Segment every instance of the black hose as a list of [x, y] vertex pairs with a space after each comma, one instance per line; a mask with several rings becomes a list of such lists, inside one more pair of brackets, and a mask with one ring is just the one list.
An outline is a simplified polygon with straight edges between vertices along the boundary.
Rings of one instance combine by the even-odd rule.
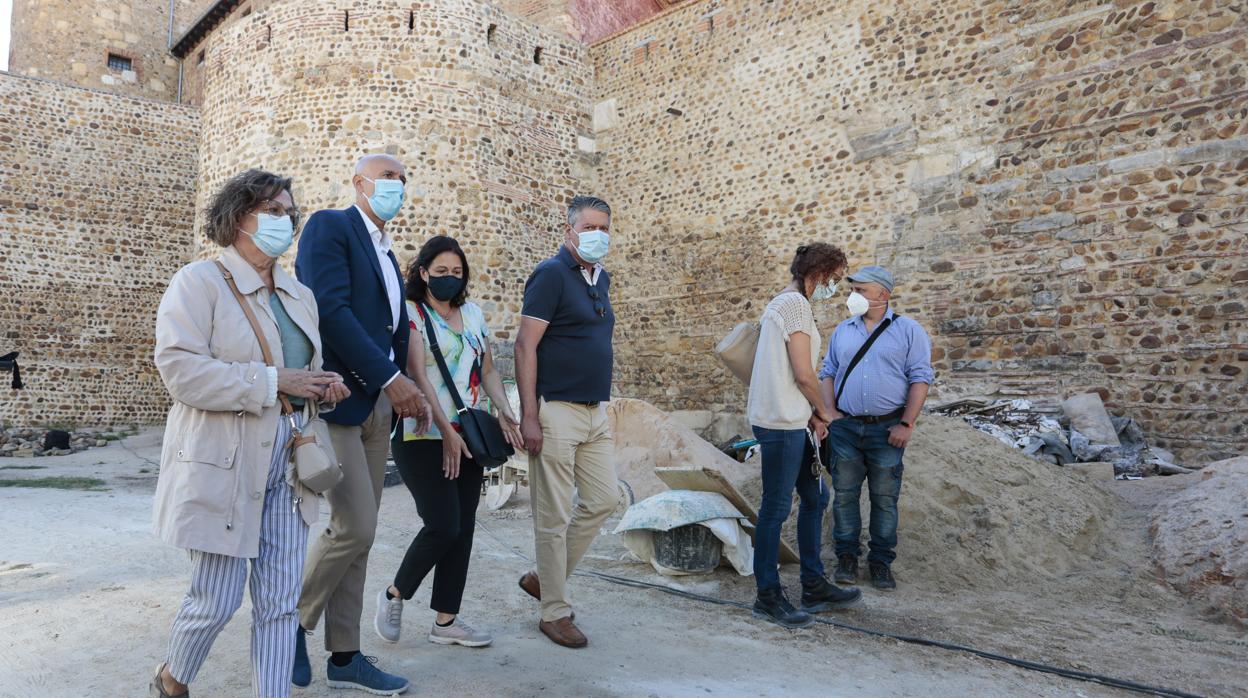
[[[1203, 698], [1198, 694], [1152, 686], [1124, 679], [1059, 667], [994, 653], [963, 645], [913, 636], [901, 635], [862, 627], [829, 619], [822, 616], [814, 616], [814, 620], [819, 623], [871, 636], [892, 639], [905, 643], [931, 647], [970, 654], [981, 658], [1005, 663], [1024, 669], [1146, 694], [1176, 698]], [[687, 591], [673, 587], [589, 570], [574, 571], [573, 576], [597, 578], [610, 583], [633, 588], [658, 591], [680, 597], [712, 604], [751, 610], [752, 606], [748, 603], [728, 600]], [[478, 525], [500, 545], [531, 565], [532, 560], [505, 543], [478, 519]]]

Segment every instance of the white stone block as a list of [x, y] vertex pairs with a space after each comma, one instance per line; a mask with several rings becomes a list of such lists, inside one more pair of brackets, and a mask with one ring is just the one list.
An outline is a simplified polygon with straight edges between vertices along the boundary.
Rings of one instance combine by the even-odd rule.
[[618, 105], [616, 99], [612, 98], [595, 104], [593, 115], [593, 131], [599, 131], [608, 130], [619, 125]]
[[597, 152], [596, 145], [596, 140], [593, 138], [578, 135], [578, 149], [582, 152], [589, 153], [593, 153]]
[[122, 72], [122, 79], [127, 82], [133, 83], [137, 83], [137, 73], [132, 70], [127, 70]]

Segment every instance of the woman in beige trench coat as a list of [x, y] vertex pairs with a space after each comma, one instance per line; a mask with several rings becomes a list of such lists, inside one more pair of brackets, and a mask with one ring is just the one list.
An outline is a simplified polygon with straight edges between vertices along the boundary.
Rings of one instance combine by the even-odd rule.
[[196, 261], [175, 273], [157, 312], [155, 362], [172, 399], [164, 440], [154, 508], [154, 529], [164, 541], [190, 551], [192, 584], [174, 620], [168, 653], [149, 686], [152, 697], [185, 697], [215, 638], [241, 604], [244, 587], [249, 585], [252, 601], [251, 681], [255, 696], [289, 696], [297, 604], [309, 525], [317, 518], [318, 498], [298, 481], [289, 457], [290, 420], [281, 417], [280, 392], [296, 404], [295, 424], [303, 425], [305, 400], [310, 412], [348, 397], [340, 375], [323, 371], [317, 309], [313, 294], [276, 263], [292, 244], [298, 220], [289, 178], [251, 169], [226, 182], [207, 210], [206, 237], [224, 248], [217, 260], [228, 270], [261, 325], [277, 366], [266, 366], [257, 336], [216, 261]]

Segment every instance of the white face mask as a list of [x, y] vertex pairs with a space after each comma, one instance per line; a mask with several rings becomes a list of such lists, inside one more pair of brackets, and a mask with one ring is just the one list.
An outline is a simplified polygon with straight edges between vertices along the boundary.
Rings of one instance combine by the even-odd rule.
[[856, 317], [863, 315], [870, 309], [870, 301], [858, 292], [852, 292], [847, 300], [846, 304], [851, 314]]
[[837, 287], [837, 283], [834, 282], [829, 284], [827, 283], [817, 286], [812, 293], [811, 300], [816, 301], [824, 301], [830, 299], [835, 295]]

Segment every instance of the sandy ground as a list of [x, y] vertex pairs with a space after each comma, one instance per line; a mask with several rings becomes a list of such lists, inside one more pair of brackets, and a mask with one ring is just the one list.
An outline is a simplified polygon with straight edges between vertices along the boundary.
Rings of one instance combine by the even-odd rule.
[[[413, 681], [412, 695], [557, 696], [817, 695], [822, 696], [1074, 696], [1129, 695], [1122, 691], [1024, 670], [957, 653], [905, 644], [824, 626], [792, 632], [756, 621], [746, 612], [582, 577], [574, 581], [579, 624], [592, 640], [589, 648], [574, 652], [553, 645], [536, 630], [536, 604], [514, 585], [532, 551], [527, 492], [523, 489], [500, 512], [482, 512], [462, 616], [495, 636], [494, 647], [476, 650], [427, 643], [428, 591], [424, 588], [406, 608], [405, 635], [397, 645], [383, 644], [371, 630], [372, 597], [366, 600], [364, 651]], [[0, 697], [139, 696], [164, 652], [168, 627], [187, 584], [187, 555], [157, 541], [148, 530], [160, 432], [150, 431], [104, 448], [58, 458], [0, 459], [0, 466], [39, 465], [41, 470], [0, 469], [0, 479], [71, 475], [97, 477], [108, 482], [105, 492], [0, 487]], [[864, 588], [864, 603], [835, 617], [847, 623], [973, 645], [987, 650], [1211, 696], [1248, 695], [1248, 636], [1232, 627], [1202, 620], [1197, 607], [1154, 582], [1147, 558], [1147, 510], [1184, 482], [1173, 478], [1107, 485], [1128, 501], [1115, 528], [1124, 532], [1123, 554], [1067, 572], [1058, 580], [960, 591], [901, 576], [899, 591], [886, 595]], [[712, 575], [672, 581], [629, 559], [609, 520], [583, 567], [736, 600], [752, 599], [753, 582], [722, 568]], [[248, 605], [246, 600], [192, 687], [196, 696], [249, 696]], [[369, 572], [374, 590], [391, 577], [420, 521], [404, 489], [387, 489]], [[323, 657], [314, 652], [314, 684], [295, 696], [344, 695], [323, 686]], [[796, 586], [796, 568], [784, 569], [786, 583]]]

